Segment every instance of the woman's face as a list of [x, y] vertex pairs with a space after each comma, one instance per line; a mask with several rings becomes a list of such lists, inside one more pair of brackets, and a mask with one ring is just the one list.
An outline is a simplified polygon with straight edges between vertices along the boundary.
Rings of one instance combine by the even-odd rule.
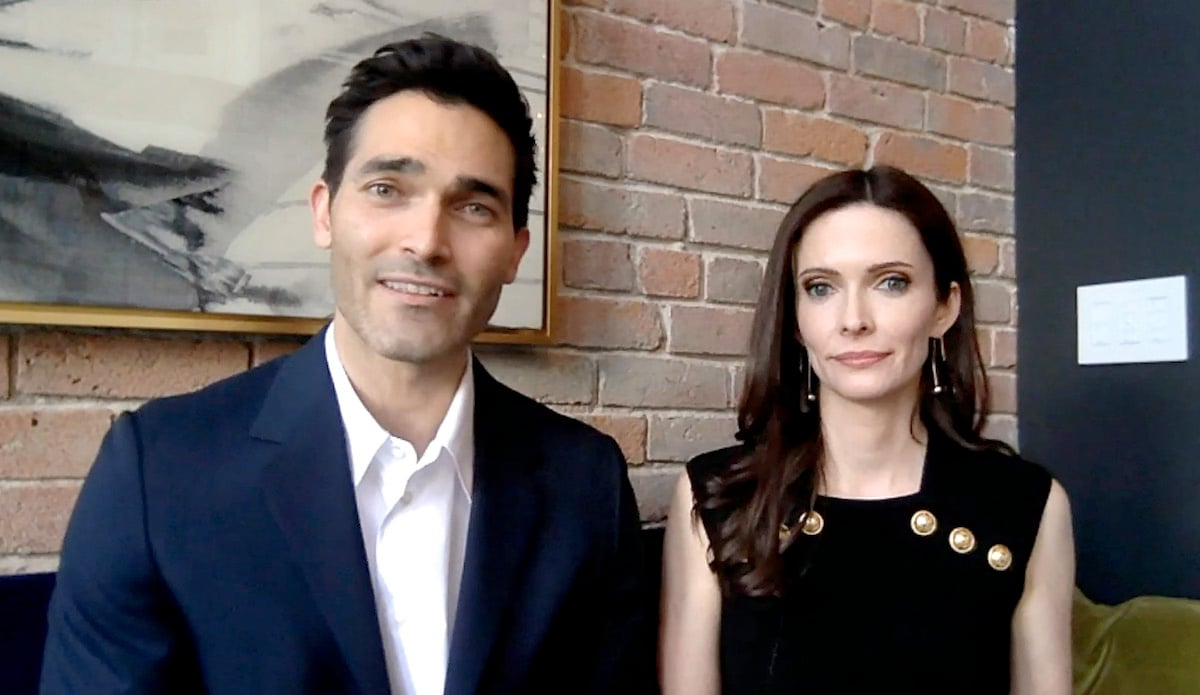
[[945, 302], [938, 302], [932, 261], [916, 229], [901, 213], [866, 202], [826, 212], [809, 225], [796, 249], [793, 265], [797, 287], [796, 314], [799, 335], [820, 383], [819, 397], [824, 403], [833, 398], [866, 403], [916, 397], [931, 337], [940, 337], [957, 319], [960, 299], [958, 285], [953, 283]]

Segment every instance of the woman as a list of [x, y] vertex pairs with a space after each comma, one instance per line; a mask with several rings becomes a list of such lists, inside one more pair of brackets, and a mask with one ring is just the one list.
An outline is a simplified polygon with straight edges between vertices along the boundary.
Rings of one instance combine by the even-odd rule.
[[692, 460], [679, 480], [666, 533], [659, 675], [666, 695], [909, 692], [1069, 694], [1071, 688], [1070, 611], [1074, 580], [1073, 542], [1067, 496], [1045, 470], [1016, 456], [1007, 445], [981, 436], [987, 389], [975, 335], [972, 289], [962, 246], [950, 217], [928, 188], [897, 168], [835, 173], [811, 186], [781, 222], [758, 304], [739, 419], [739, 446], [706, 453]]

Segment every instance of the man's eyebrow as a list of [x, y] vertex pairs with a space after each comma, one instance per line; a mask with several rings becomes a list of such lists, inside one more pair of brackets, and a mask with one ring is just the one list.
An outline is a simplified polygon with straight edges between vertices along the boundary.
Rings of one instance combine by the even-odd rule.
[[404, 157], [376, 157], [368, 160], [360, 166], [358, 171], [360, 175], [367, 175], [383, 173], [394, 173], [412, 175], [421, 175], [427, 170], [424, 163], [412, 157]]

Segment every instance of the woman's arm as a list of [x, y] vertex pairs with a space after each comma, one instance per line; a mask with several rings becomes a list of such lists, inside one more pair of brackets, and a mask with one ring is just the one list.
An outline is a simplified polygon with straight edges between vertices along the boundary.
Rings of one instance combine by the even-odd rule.
[[1075, 564], [1073, 534], [1069, 503], [1065, 491], [1058, 482], [1053, 481], [1027, 570], [1025, 590], [1014, 614], [1013, 633], [1012, 692], [1018, 695], [1070, 695], [1072, 688], [1071, 614], [1075, 579]]
[[720, 691], [719, 660], [718, 646], [721, 609], [721, 597], [718, 583], [707, 562], [709, 544], [702, 525], [695, 521], [692, 513], [693, 497], [687, 474], [683, 473], [679, 478], [668, 519], [664, 543], [663, 581], [659, 649], [659, 677], [663, 695], [718, 695]]

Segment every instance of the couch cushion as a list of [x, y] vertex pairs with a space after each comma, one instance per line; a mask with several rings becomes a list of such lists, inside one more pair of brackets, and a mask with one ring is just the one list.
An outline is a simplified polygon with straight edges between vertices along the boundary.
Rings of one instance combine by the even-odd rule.
[[1076, 695], [1115, 695], [1131, 693], [1152, 693], [1156, 695], [1194, 695], [1200, 691], [1200, 601], [1152, 596], [1137, 597], [1114, 607], [1093, 603], [1081, 592], [1076, 590], [1073, 619], [1074, 682]]

